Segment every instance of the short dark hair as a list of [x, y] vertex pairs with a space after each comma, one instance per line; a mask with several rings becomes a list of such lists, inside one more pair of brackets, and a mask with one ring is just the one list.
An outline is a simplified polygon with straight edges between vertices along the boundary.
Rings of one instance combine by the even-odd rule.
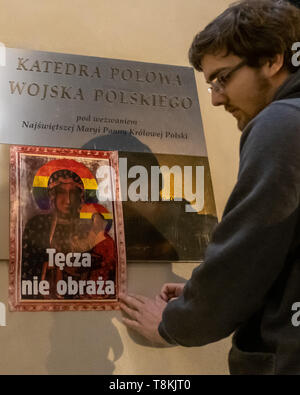
[[204, 55], [211, 54], [216, 55], [225, 50], [226, 55], [233, 54], [245, 59], [247, 63], [250, 67], [258, 67], [262, 65], [265, 60], [272, 59], [278, 54], [284, 54], [284, 68], [291, 72], [295, 72], [298, 68], [292, 64], [292, 57], [294, 53], [291, 48], [294, 42], [300, 42], [300, 10], [285, 0], [244, 0], [233, 4], [209, 24], [205, 28], [205, 29], [196, 35], [189, 51], [189, 60], [196, 70], [202, 71], [202, 67], [201, 63]]
[[291, 4], [295, 5], [295, 6], [300, 8], [300, 0], [288, 0]]

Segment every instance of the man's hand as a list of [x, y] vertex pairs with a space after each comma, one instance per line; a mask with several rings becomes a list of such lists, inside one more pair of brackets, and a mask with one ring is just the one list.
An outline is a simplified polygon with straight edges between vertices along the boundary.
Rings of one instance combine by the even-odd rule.
[[168, 302], [178, 297], [182, 294], [185, 283], [167, 283], [163, 285], [163, 286], [160, 293], [160, 297], [163, 301]]
[[172, 346], [161, 337], [158, 331], [158, 327], [162, 317], [162, 313], [167, 303], [158, 296], [155, 300], [139, 295], [135, 295], [120, 295], [121, 305], [120, 303], [121, 310], [127, 314], [129, 318], [123, 317], [123, 323], [128, 327], [134, 330], [143, 336], [152, 343], [157, 346]]

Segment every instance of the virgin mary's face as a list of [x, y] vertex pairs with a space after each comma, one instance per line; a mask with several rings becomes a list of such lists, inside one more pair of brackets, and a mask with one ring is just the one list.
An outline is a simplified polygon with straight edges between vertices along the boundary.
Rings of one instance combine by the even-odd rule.
[[81, 190], [77, 186], [72, 183], [62, 183], [55, 187], [55, 206], [57, 210], [58, 215], [63, 218], [76, 217], [78, 214], [81, 204]]

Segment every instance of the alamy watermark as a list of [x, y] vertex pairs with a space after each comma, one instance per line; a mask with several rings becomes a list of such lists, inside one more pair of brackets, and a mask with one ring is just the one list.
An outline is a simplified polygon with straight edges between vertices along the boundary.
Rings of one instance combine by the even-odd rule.
[[6, 47], [4, 43], [0, 42], [0, 66], [6, 66]]
[[291, 49], [294, 51], [297, 51], [293, 54], [292, 59], [292, 63], [294, 67], [299, 67], [300, 65], [300, 42], [294, 42]]
[[300, 326], [300, 302], [296, 302], [292, 304], [291, 310], [295, 313], [293, 313], [291, 318], [291, 322], [294, 327], [296, 327]]
[[[135, 202], [140, 201], [144, 202], [173, 201], [186, 201], [185, 208], [186, 212], [202, 211], [204, 207], [204, 166], [182, 166], [175, 165], [170, 168], [167, 166], [151, 166], [150, 171], [142, 165], [137, 165], [127, 168], [127, 158], [119, 158], [119, 168], [121, 192], [121, 200], [125, 202], [129, 200]], [[96, 176], [98, 182], [97, 197], [99, 201], [116, 201], [116, 196], [114, 186], [116, 183], [116, 174], [114, 168], [107, 166], [100, 166], [97, 171]]]
[[6, 326], [6, 309], [5, 304], [0, 302], [0, 326]]

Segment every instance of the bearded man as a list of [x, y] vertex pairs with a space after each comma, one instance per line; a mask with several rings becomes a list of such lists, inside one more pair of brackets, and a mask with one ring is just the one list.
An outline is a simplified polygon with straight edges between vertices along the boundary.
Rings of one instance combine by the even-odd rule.
[[300, 300], [300, 73], [293, 49], [295, 43], [300, 42], [300, 10], [284, 0], [246, 0], [232, 5], [196, 36], [190, 49], [190, 60], [195, 69], [203, 73], [208, 84], [213, 106], [220, 106], [233, 115], [242, 134], [240, 144], [240, 164], [237, 182], [228, 201], [221, 221], [216, 228], [206, 251], [205, 261], [193, 271], [191, 278], [186, 284], [164, 284], [159, 298], [153, 300], [137, 295], [124, 295], [122, 307], [127, 316], [124, 320], [125, 324], [136, 330], [157, 345], [178, 344], [184, 346], [200, 346], [220, 340], [234, 333], [232, 346], [229, 357], [230, 374], [300, 374], [300, 342], [299, 329], [292, 324], [293, 304]]

